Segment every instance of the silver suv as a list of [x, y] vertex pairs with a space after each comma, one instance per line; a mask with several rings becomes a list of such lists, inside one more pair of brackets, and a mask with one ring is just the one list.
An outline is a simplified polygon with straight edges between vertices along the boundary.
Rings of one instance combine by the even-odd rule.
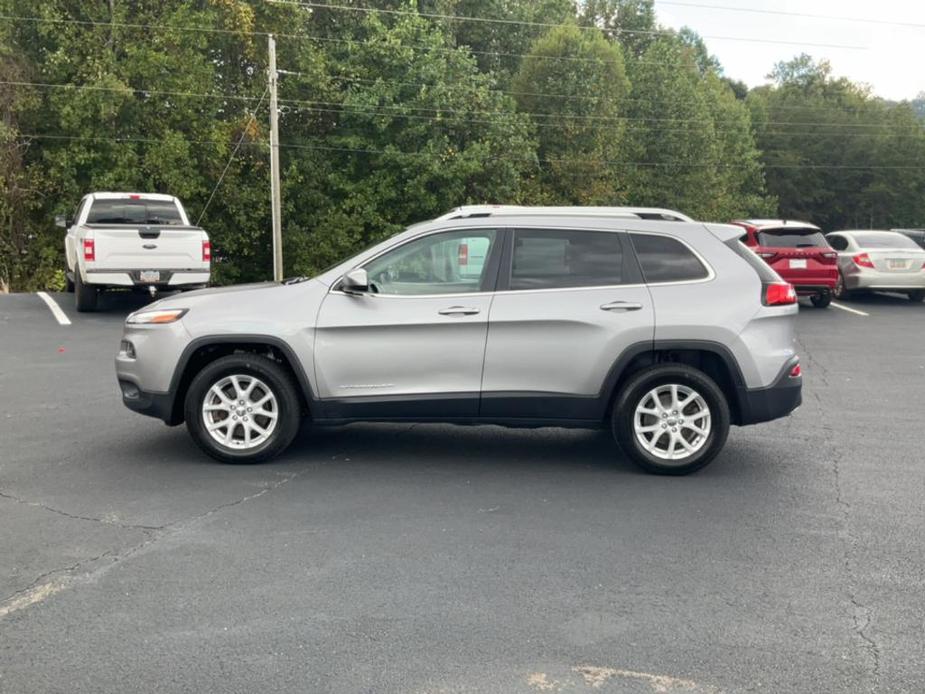
[[622, 450], [652, 473], [683, 474], [703, 467], [722, 449], [731, 424], [746, 425], [786, 416], [800, 404], [802, 379], [792, 331], [798, 306], [793, 289], [739, 241], [740, 227], [691, 222], [661, 211], [609, 209], [470, 207], [412, 227], [314, 278], [205, 290], [167, 298], [129, 316], [115, 366], [125, 405], [174, 425], [186, 421], [190, 434], [207, 453], [227, 463], [257, 462], [280, 454], [292, 441], [304, 416], [317, 426], [362, 421], [445, 422], [530, 427], [610, 427]]

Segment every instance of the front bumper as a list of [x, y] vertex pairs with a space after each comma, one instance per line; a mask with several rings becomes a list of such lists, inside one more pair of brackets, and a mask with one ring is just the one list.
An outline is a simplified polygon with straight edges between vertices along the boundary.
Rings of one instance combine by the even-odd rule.
[[739, 407], [739, 425], [747, 425], [770, 421], [787, 416], [802, 404], [802, 375], [794, 378], [789, 375], [792, 369], [800, 362], [797, 358], [787, 364], [779, 377], [770, 387], [754, 389], [740, 388], [738, 393]]
[[136, 382], [120, 377], [119, 382], [123, 403], [127, 407], [135, 412], [160, 419], [169, 425], [174, 425], [179, 423], [173, 412], [174, 397], [169, 393], [149, 393], [141, 390]]

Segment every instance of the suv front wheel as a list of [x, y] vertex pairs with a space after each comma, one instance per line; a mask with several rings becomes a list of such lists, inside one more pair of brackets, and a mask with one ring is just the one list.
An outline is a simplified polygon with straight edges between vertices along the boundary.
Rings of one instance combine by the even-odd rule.
[[730, 424], [729, 406], [723, 393], [711, 378], [697, 369], [681, 364], [665, 364], [644, 370], [630, 380], [619, 395], [614, 405], [612, 417], [613, 433], [622, 450], [644, 469], [658, 474], [681, 475], [693, 472], [707, 465], [721, 450], [727, 438]]
[[290, 377], [280, 365], [266, 357], [250, 354], [233, 354], [216, 360], [202, 369], [190, 384], [185, 400], [185, 418], [189, 432], [200, 447], [211, 456], [225, 463], [257, 463], [271, 458], [282, 452], [292, 441], [299, 429], [301, 410], [299, 397]]

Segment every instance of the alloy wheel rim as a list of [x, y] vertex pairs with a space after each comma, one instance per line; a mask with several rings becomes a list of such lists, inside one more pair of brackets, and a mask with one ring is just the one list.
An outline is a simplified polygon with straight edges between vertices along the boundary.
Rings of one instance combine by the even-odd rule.
[[711, 431], [712, 421], [710, 409], [703, 397], [696, 390], [681, 384], [664, 384], [651, 389], [641, 398], [635, 410], [633, 423], [636, 440], [647, 452], [660, 459], [671, 462], [683, 462], [700, 451], [706, 444]]
[[249, 374], [236, 374], [224, 377], [213, 384], [204, 397], [201, 410], [204, 425], [211, 438], [223, 446], [238, 450], [250, 450], [262, 445], [271, 437], [276, 428], [279, 417], [278, 401], [273, 391], [265, 382]]

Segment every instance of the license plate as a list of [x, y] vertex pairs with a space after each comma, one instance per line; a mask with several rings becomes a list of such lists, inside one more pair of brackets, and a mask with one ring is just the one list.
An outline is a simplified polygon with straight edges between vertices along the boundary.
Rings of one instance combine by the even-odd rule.
[[791, 259], [789, 262], [789, 269], [807, 269], [807, 259]]
[[888, 259], [888, 268], [892, 270], [903, 270], [908, 268], [908, 261], [901, 259]]
[[141, 282], [149, 283], [158, 282], [160, 281], [160, 271], [141, 271], [139, 277]]

